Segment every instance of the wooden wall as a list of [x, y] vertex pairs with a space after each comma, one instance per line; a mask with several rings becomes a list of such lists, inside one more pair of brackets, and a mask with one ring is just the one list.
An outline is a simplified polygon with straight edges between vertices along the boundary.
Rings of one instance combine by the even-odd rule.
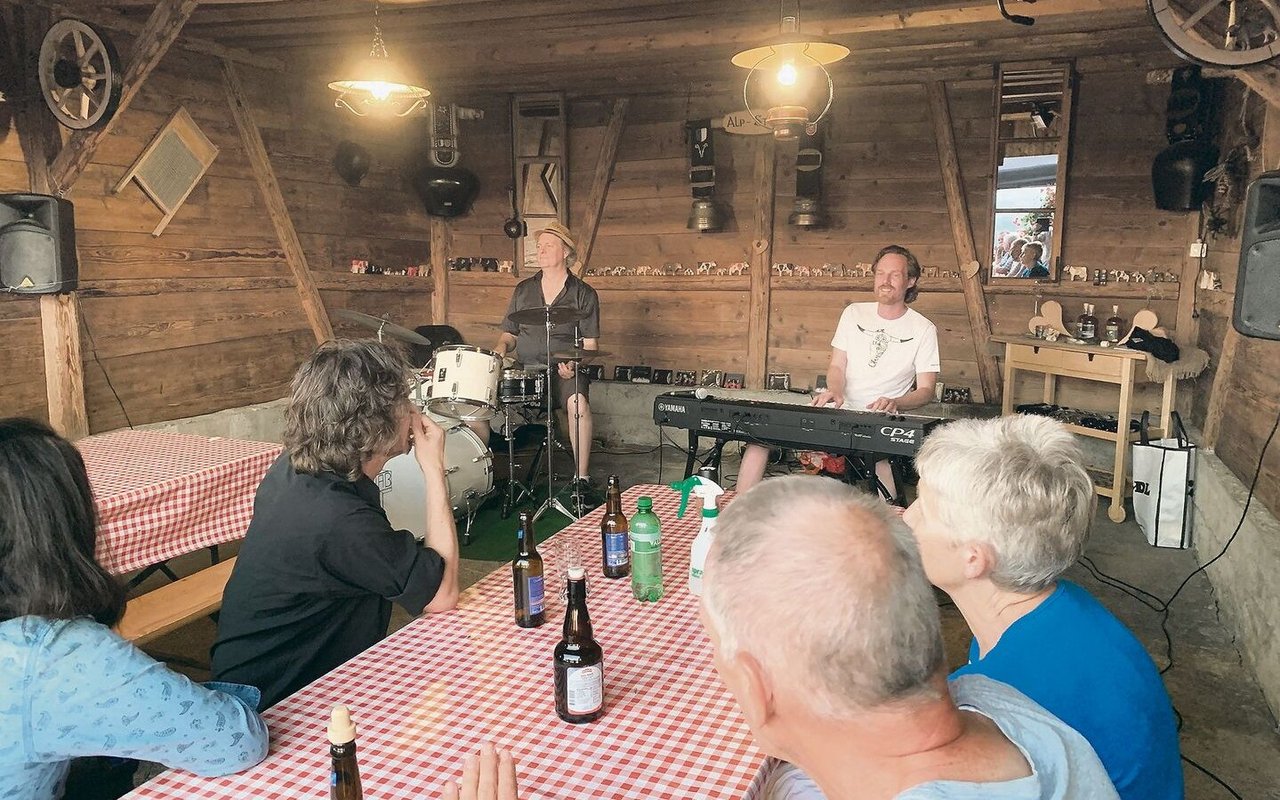
[[[821, 231], [801, 231], [786, 224], [794, 192], [794, 145], [779, 147], [773, 261], [812, 265], [869, 262], [880, 247], [893, 242], [909, 246], [927, 266], [957, 269], [926, 94], [921, 84], [842, 88], [838, 93], [827, 133], [825, 199], [831, 226]], [[1182, 270], [1185, 247], [1196, 236], [1194, 219], [1154, 209], [1149, 186], [1150, 160], [1164, 144], [1163, 111], [1168, 87], [1146, 85], [1145, 69], [1172, 63], [1171, 57], [1159, 54], [1135, 59], [1080, 59], [1064, 259], [1093, 268]], [[685, 229], [690, 202], [684, 120], [731, 111], [735, 96], [684, 91], [632, 98], [590, 267], [747, 262], [751, 250], [752, 158], [760, 139], [716, 133], [717, 196], [730, 214], [724, 232], [698, 235]], [[657, 367], [745, 372], [750, 281], [739, 277], [598, 277], [588, 279], [602, 295], [602, 348], [613, 352], [606, 364], [645, 364]], [[830, 338], [842, 307], [850, 301], [871, 300], [869, 279], [772, 277], [767, 371], [792, 372], [793, 385], [808, 386], [826, 367]], [[1038, 288], [1024, 285], [988, 287], [987, 301], [996, 333], [1022, 332], [1037, 299], [1058, 299], [1073, 318], [1087, 300], [1108, 314], [1115, 303], [1126, 318], [1148, 304], [1169, 327], [1175, 324], [1178, 284], [1094, 286], [1066, 283]], [[982, 250], [988, 225], [993, 80], [964, 80], [947, 84], [959, 159], [976, 240]], [[974, 345], [957, 279], [926, 279], [915, 307], [939, 325], [944, 384], [971, 387], [980, 396]], [[453, 274], [449, 315], [474, 342], [492, 342], [514, 278]], [[570, 218], [579, 227], [611, 100], [575, 100], [570, 107]], [[480, 238], [498, 219], [487, 211], [455, 221], [455, 240], [494, 249], [472, 256], [510, 253], [508, 242]], [[1062, 401], [1088, 408], [1105, 408], [1111, 401], [1085, 385], [1064, 381]], [[478, 207], [506, 206], [491, 190], [510, 169], [504, 162], [493, 165]], [[1150, 390], [1142, 398], [1152, 404], [1158, 395]]]
[[[218, 60], [172, 48], [142, 88], [69, 196], [75, 205], [81, 284], [86, 403], [92, 431], [180, 418], [283, 397], [296, 366], [316, 346], [227, 104]], [[430, 280], [349, 275], [349, 259], [362, 256], [393, 267], [427, 261], [427, 217], [399, 180], [407, 136], [401, 131], [354, 130], [323, 94], [306, 90], [288, 76], [240, 67], [270, 158], [328, 309], [345, 306], [415, 324], [430, 322]], [[178, 105], [184, 106], [221, 152], [160, 238], [149, 233], [162, 215], [133, 183], [115, 196], [112, 188]], [[1, 392], [6, 414], [47, 417], [38, 303], [35, 299], [0, 295]], [[330, 164], [338, 140], [354, 137], [374, 153], [375, 166], [358, 190], [343, 184]], [[0, 191], [27, 191], [27, 175], [16, 132], [0, 128]], [[123, 54], [129, 52], [129, 38], [118, 34], [115, 42]], [[339, 334], [368, 335], [361, 329], [338, 325]]]
[[[1226, 216], [1227, 227], [1220, 236], [1210, 238], [1204, 268], [1218, 273], [1222, 284], [1220, 289], [1199, 290], [1196, 295], [1200, 346], [1211, 354], [1210, 368], [1195, 381], [1191, 404], [1192, 421], [1203, 428], [1214, 391], [1221, 393], [1221, 418], [1215, 453], [1247, 487], [1252, 480], [1263, 444], [1280, 411], [1280, 342], [1239, 336], [1230, 330], [1235, 294], [1238, 290], [1238, 270], [1240, 255], [1244, 189], [1242, 181]], [[1224, 124], [1218, 141], [1224, 153], [1243, 143], [1252, 145], [1253, 160], [1249, 168], [1248, 180], [1280, 162], [1280, 110], [1268, 107], [1257, 95], [1247, 94], [1239, 84], [1230, 83], [1228, 96], [1220, 118]], [[1255, 495], [1275, 515], [1280, 517], [1280, 445], [1273, 443], [1263, 463]], [[1234, 350], [1234, 362], [1227, 375], [1221, 372], [1224, 350]]]

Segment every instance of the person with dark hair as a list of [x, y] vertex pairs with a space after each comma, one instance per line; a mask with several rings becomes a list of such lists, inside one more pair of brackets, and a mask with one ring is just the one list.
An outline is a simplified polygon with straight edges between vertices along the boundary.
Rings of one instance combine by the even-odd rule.
[[[94, 755], [147, 760], [211, 777], [242, 771], [264, 759], [268, 749], [268, 731], [256, 712], [260, 693], [252, 687], [221, 684], [198, 685], [155, 661], [111, 630], [124, 614], [125, 589], [95, 561], [96, 513], [83, 460], [74, 446], [41, 423], [19, 419], [0, 420], [0, 698], [0, 797], [43, 800], [62, 797], [72, 759]], [[127, 790], [135, 762], [128, 765], [121, 789]], [[97, 786], [100, 797], [109, 787]]]
[[[932, 400], [940, 366], [936, 327], [922, 315], [907, 306], [917, 298], [921, 266], [915, 256], [903, 246], [889, 245], [880, 250], [873, 261], [875, 302], [852, 303], [844, 309], [831, 343], [832, 349], [827, 375], [828, 388], [816, 394], [811, 404], [820, 407], [830, 405], [845, 409], [898, 413], [923, 406]], [[768, 458], [768, 448], [755, 444], [745, 447], [736, 487], [741, 492], [761, 481]], [[882, 483], [893, 491], [894, 483], [887, 461], [875, 467]]]
[[[336, 340], [321, 345], [296, 373], [285, 417], [284, 452], [267, 473], [257, 491], [252, 520], [225, 592], [212, 659], [214, 677], [257, 686], [266, 708], [371, 646], [386, 635], [393, 602], [413, 614], [452, 610], [458, 598], [458, 549], [444, 466], [444, 430], [409, 403], [410, 367], [396, 348], [371, 340]], [[422, 545], [409, 532], [392, 528], [382, 507], [376, 479], [389, 458], [408, 452], [411, 445], [424, 479], [426, 534]]]

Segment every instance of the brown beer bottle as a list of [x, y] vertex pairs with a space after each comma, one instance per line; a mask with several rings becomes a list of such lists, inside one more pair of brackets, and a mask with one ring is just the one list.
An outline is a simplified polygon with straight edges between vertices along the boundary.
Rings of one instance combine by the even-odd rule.
[[328, 733], [332, 766], [330, 780], [330, 800], [362, 800], [363, 796], [356, 755], [356, 728], [351, 719], [348, 707], [344, 705], [335, 705], [332, 710]]
[[515, 617], [517, 625], [528, 628], [537, 627], [545, 623], [543, 561], [537, 551], [531, 514], [527, 511], [520, 511], [517, 530], [518, 552], [512, 563], [515, 601]]
[[603, 554], [603, 574], [609, 578], [620, 578], [628, 576], [631, 570], [628, 535], [629, 527], [628, 521], [622, 510], [621, 492], [618, 477], [612, 474], [608, 480], [606, 494], [606, 507], [601, 526]]
[[554, 649], [554, 685], [556, 710], [561, 719], [574, 724], [592, 722], [604, 714], [604, 677], [602, 649], [594, 639], [586, 604], [585, 568], [572, 566], [568, 571], [568, 598], [562, 640]]

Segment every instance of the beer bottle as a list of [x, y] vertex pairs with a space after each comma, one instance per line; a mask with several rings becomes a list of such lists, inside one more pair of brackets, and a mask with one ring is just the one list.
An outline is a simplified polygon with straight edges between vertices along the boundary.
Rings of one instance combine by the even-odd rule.
[[331, 759], [330, 800], [362, 800], [362, 786], [356, 756], [356, 727], [351, 719], [348, 707], [344, 705], [335, 705], [332, 710], [328, 733]]
[[554, 685], [556, 710], [561, 719], [574, 724], [590, 722], [602, 716], [604, 709], [604, 677], [602, 649], [594, 639], [586, 604], [585, 568], [572, 566], [568, 571], [568, 598], [562, 640], [556, 647], [554, 653]]
[[603, 574], [609, 578], [619, 578], [629, 576], [631, 569], [628, 536], [629, 527], [627, 519], [622, 509], [620, 484], [616, 475], [611, 475], [608, 480], [606, 495], [606, 507], [601, 526], [603, 554]]
[[520, 511], [517, 530], [518, 552], [512, 564], [515, 600], [515, 617], [517, 625], [528, 628], [537, 627], [545, 623], [543, 561], [537, 551], [531, 514], [527, 511]]

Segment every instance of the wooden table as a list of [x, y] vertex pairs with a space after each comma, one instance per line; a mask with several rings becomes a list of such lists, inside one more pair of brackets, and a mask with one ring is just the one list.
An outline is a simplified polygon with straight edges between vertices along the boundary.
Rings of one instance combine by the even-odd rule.
[[[759, 796], [764, 761], [736, 705], [713, 668], [710, 643], [697, 617], [697, 600], [687, 591], [689, 549], [701, 520], [695, 503], [677, 520], [678, 493], [664, 486], [636, 486], [624, 492], [624, 507], [630, 512], [639, 496], [649, 495], [662, 522], [665, 596], [654, 604], [634, 600], [629, 580], [604, 578], [601, 571], [600, 508], [538, 545], [547, 582], [547, 623], [531, 630], [515, 626], [510, 568], [500, 568], [466, 591], [454, 611], [421, 617], [264, 713], [272, 736], [267, 760], [238, 775], [210, 779], [170, 770], [139, 788], [128, 797], [214, 800], [328, 798], [329, 764], [324, 732], [332, 704], [348, 703], [359, 731], [358, 752], [365, 796], [382, 800], [412, 800], [435, 797], [441, 782], [460, 777], [463, 760], [488, 739], [513, 750], [523, 800], [606, 798], [613, 800], [740, 800]], [[559, 591], [570, 558], [587, 567], [588, 604], [596, 638], [604, 650], [606, 711], [601, 720], [573, 726], [560, 720], [554, 710], [552, 653], [561, 636], [564, 604]]]
[[[1107, 516], [1116, 523], [1125, 520], [1124, 500], [1128, 493], [1128, 480], [1126, 476], [1129, 446], [1138, 435], [1129, 432], [1138, 370], [1145, 366], [1147, 353], [1123, 347], [1102, 348], [1098, 346], [1046, 341], [1026, 335], [990, 337], [1004, 345], [1003, 415], [1014, 414], [1014, 392], [1017, 371], [1043, 373], [1044, 381], [1042, 401], [1047, 404], [1055, 404], [1058, 377], [1069, 377], [1115, 385], [1119, 388], [1115, 412], [1118, 430], [1113, 432], [1066, 424], [1073, 433], [1115, 442], [1115, 452], [1112, 472], [1095, 483], [1098, 494], [1111, 500]], [[1161, 403], [1159, 429], [1152, 429], [1152, 434], [1162, 436], [1168, 431], [1175, 398], [1175, 378], [1171, 375], [1164, 380]]]

